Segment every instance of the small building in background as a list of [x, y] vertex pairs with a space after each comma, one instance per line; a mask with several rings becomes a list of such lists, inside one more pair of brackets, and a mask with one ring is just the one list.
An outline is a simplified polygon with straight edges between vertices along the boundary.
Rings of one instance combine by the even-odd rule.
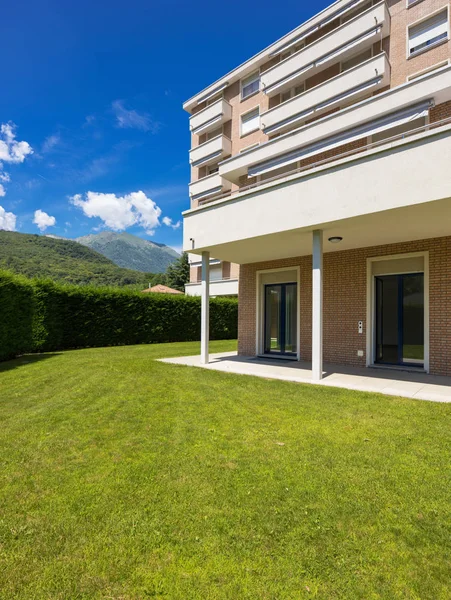
[[[221, 296], [238, 296], [238, 288], [239, 268], [238, 264], [217, 260], [211, 257], [210, 262], [210, 271], [209, 275], [210, 283], [210, 296], [214, 297]], [[185, 286], [185, 294], [191, 296], [201, 296], [201, 262], [196, 254], [189, 254], [190, 272], [190, 281]]]
[[158, 284], [154, 286], [143, 290], [142, 289], [142, 293], [155, 293], [176, 294], [182, 294], [184, 293], [180, 291], [161, 284]]

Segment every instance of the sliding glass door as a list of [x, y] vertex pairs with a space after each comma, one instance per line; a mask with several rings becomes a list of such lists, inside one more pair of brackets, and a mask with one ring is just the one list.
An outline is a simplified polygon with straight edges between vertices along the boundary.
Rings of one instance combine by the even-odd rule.
[[376, 329], [376, 351], [375, 355], [377, 363], [395, 365], [404, 365], [423, 366], [424, 362], [424, 274], [420, 273], [408, 274], [379, 276], [375, 277], [376, 297], [375, 301], [376, 313], [375, 325]]
[[283, 283], [281, 284], [275, 284], [265, 285], [265, 308], [264, 313], [265, 317], [264, 328], [264, 350], [265, 354], [283, 355], [296, 355], [297, 351], [297, 283]]

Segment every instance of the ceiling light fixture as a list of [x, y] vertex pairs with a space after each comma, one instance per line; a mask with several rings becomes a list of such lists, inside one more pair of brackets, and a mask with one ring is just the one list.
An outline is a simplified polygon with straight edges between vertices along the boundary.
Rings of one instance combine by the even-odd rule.
[[328, 238], [328, 241], [332, 243], [338, 243], [342, 241], [344, 239], [340, 236], [333, 236]]

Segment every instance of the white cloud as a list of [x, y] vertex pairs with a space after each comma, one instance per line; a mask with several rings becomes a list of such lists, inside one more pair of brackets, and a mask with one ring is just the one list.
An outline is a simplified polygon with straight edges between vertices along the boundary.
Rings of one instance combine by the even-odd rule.
[[42, 145], [42, 150], [41, 148], [42, 153], [47, 153], [51, 151], [56, 146], [61, 143], [61, 137], [59, 133], [58, 134], [54, 134], [47, 137], [44, 141]]
[[[10, 181], [10, 177], [8, 173], [4, 172], [1, 171], [2, 167], [4, 166], [0, 163], [0, 178], [0, 182], [5, 183], [9, 182]], [[0, 185], [0, 197], [5, 197], [6, 193], [5, 187], [1, 184]]]
[[96, 120], [96, 119], [95, 115], [87, 115], [85, 118], [85, 123], [84, 121], [83, 127], [86, 127], [94, 124]]
[[6, 183], [10, 181], [10, 178], [8, 173], [4, 172], [1, 171], [2, 167], [2, 165], [0, 162], [0, 183], [1, 181], [0, 185], [0, 197], [2, 197], [6, 195], [6, 191], [4, 186], [3, 183]]
[[163, 224], [167, 226], [172, 227], [174, 230], [179, 228], [181, 224], [181, 221], [177, 221], [176, 223], [173, 223], [171, 218], [170, 218], [166, 216], [162, 219]]
[[17, 141], [15, 138], [15, 125], [11, 123], [1, 124], [0, 131], [0, 161], [12, 163], [22, 163], [28, 155], [32, 154], [33, 150], [28, 142], [24, 141]]
[[122, 100], [117, 100], [112, 103], [112, 109], [115, 115], [117, 126], [121, 128], [129, 128], [138, 129], [144, 131], [150, 131], [154, 133], [159, 129], [160, 124], [153, 121], [148, 113], [140, 113], [133, 109], [126, 109]]
[[42, 232], [49, 227], [56, 225], [56, 220], [54, 216], [50, 216], [45, 212], [39, 209], [35, 211], [34, 216], [33, 223], [36, 224], [40, 231]]
[[141, 225], [149, 235], [153, 235], [156, 227], [160, 225], [159, 218], [161, 214], [161, 209], [142, 191], [133, 192], [127, 195], [121, 196], [111, 193], [101, 193], [88, 191], [84, 199], [82, 194], [75, 194], [70, 200], [76, 206], [82, 209], [85, 215], [91, 218], [96, 217], [100, 218], [106, 227], [115, 231], [122, 231], [134, 225]]
[[16, 215], [10, 212], [6, 212], [4, 208], [0, 205], [0, 230], [15, 231], [16, 227]]
[[[28, 142], [15, 140], [15, 125], [12, 123], [3, 123], [0, 127], [0, 182], [5, 183], [10, 182], [10, 177], [8, 173], [4, 171], [2, 162], [13, 163], [22, 163], [28, 155], [33, 153], [33, 150]], [[0, 197], [5, 196], [6, 192], [4, 185], [0, 184]]]

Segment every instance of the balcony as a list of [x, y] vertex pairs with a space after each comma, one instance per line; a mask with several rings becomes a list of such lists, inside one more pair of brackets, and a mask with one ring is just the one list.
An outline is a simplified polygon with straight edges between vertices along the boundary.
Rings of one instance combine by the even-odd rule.
[[[231, 182], [238, 184], [242, 175], [256, 176], [288, 164], [293, 164], [312, 155], [312, 145], [319, 145], [332, 136], [344, 135], [358, 127], [363, 128], [375, 121], [384, 118], [395, 111], [401, 111], [415, 104], [433, 100], [437, 104], [451, 100], [451, 65], [439, 71], [436, 71], [352, 105], [332, 114], [326, 115], [311, 123], [306, 124], [292, 131], [287, 132], [252, 149], [245, 153], [238, 154], [220, 163], [219, 174]], [[350, 141], [344, 138], [340, 145]], [[278, 163], [268, 167], [268, 163]]]
[[352, 19], [318, 40], [279, 63], [261, 75], [261, 82], [265, 93], [269, 96], [273, 96], [287, 90], [309, 77], [333, 64], [345, 59], [370, 47], [376, 42], [390, 34], [390, 18], [388, 8], [385, 2], [381, 2]]
[[337, 157], [326, 164], [307, 168], [300, 172], [261, 184], [254, 188], [188, 211], [184, 213], [184, 247], [198, 254], [206, 250], [221, 260], [244, 264], [311, 254], [311, 231], [323, 228], [326, 238], [340, 236], [342, 241], [337, 249], [332, 243], [327, 246], [327, 251], [341, 250], [444, 236], [449, 235], [449, 224], [451, 217], [451, 182], [448, 176], [450, 160], [451, 136], [451, 118], [434, 124], [427, 124], [410, 135], [400, 134], [391, 139], [371, 144], [352, 156]]
[[220, 176], [218, 172], [205, 177], [189, 184], [189, 192], [191, 200], [198, 200], [217, 195], [230, 190], [232, 185], [231, 183]]
[[300, 125], [309, 117], [319, 115], [340, 103], [351, 101], [357, 101], [369, 93], [390, 83], [390, 64], [384, 52], [331, 79], [277, 106], [261, 115], [261, 121], [263, 129], [266, 134], [279, 133]]
[[212, 131], [224, 123], [230, 120], [232, 116], [232, 107], [226, 100], [221, 99], [190, 117], [190, 129], [193, 134], [200, 135]]
[[[211, 280], [210, 283], [209, 290], [210, 296], [224, 296], [229, 295], [238, 296], [238, 279], [222, 279], [220, 280]], [[194, 282], [192, 283], [185, 284], [185, 294], [188, 296], [201, 296], [201, 282]]]
[[222, 134], [190, 150], [190, 163], [192, 167], [196, 167], [208, 165], [217, 162], [226, 156], [231, 154], [231, 140]]

